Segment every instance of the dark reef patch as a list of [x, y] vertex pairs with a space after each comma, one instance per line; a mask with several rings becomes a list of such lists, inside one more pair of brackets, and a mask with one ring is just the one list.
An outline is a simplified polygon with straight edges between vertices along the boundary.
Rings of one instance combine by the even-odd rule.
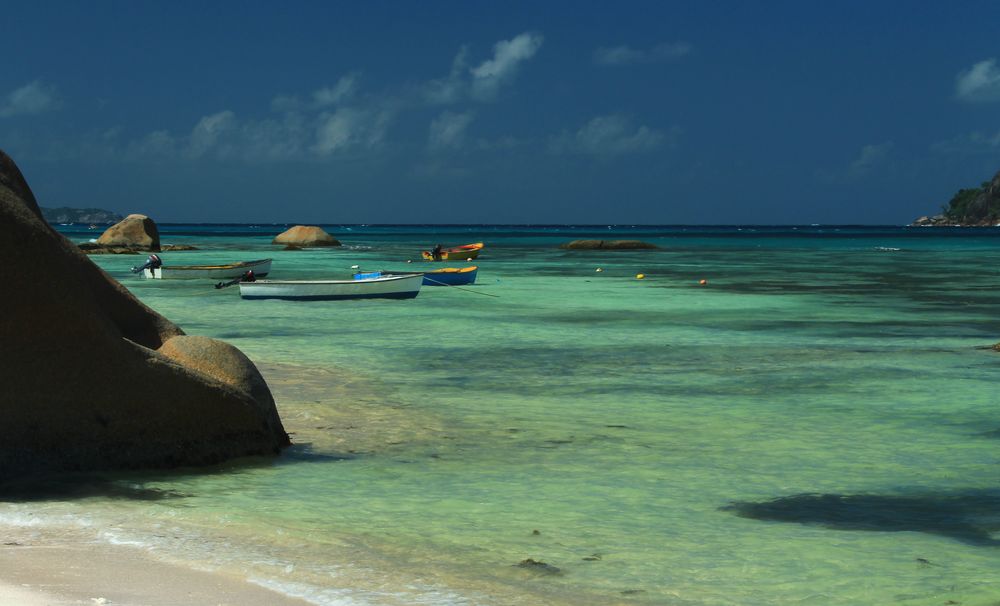
[[845, 494], [798, 494], [761, 502], [736, 502], [722, 508], [749, 519], [818, 525], [835, 530], [891, 532], [922, 532], [948, 537], [971, 545], [984, 546], [999, 546], [1000, 540], [991, 535], [1000, 529], [1000, 490], [970, 490], [964, 492], [938, 493], [924, 493], [909, 495]]

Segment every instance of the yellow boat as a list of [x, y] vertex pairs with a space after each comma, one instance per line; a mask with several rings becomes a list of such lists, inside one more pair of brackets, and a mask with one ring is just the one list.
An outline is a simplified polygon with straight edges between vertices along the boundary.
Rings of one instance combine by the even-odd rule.
[[424, 260], [432, 261], [457, 260], [469, 260], [477, 258], [484, 245], [482, 242], [479, 243], [468, 244], [441, 250], [440, 258], [435, 259], [432, 251], [422, 251], [422, 256]]

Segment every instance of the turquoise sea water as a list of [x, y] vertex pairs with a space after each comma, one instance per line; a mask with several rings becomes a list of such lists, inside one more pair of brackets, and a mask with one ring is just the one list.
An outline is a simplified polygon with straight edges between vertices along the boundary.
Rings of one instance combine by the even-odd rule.
[[[995, 604], [1000, 602], [1000, 355], [987, 348], [1000, 340], [1000, 230], [797, 227], [793, 228], [327, 226], [343, 248], [283, 252], [269, 242], [284, 226], [162, 225], [162, 242], [198, 245], [199, 251], [163, 253], [166, 265], [274, 257], [273, 278], [348, 277], [354, 264], [364, 269], [420, 269], [419, 250], [484, 240], [476, 291], [425, 287], [415, 300], [326, 302], [242, 301], [235, 289], [215, 290], [210, 284], [143, 280], [127, 272], [142, 256], [96, 256], [92, 259], [152, 307], [192, 334], [221, 338], [243, 349], [265, 373], [294, 444], [281, 458], [191, 472], [99, 476], [87, 484], [0, 501], [0, 523], [16, 534], [54, 528], [81, 540], [137, 544], [166, 560], [248, 575], [259, 583], [324, 604], [666, 604], [675, 605], [819, 604]], [[637, 238], [658, 244], [656, 252], [561, 251], [558, 244], [576, 238]], [[77, 242], [98, 235], [81, 227], [62, 227]]]

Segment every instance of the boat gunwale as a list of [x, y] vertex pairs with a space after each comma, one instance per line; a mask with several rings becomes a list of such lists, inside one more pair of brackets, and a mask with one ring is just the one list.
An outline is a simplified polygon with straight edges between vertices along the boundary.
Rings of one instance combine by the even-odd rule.
[[344, 280], [272, 280], [262, 279], [249, 282], [240, 282], [240, 286], [257, 284], [268, 285], [282, 285], [286, 284], [291, 285], [307, 285], [318, 284], [322, 285], [341, 284], [352, 284], [382, 282], [394, 281], [423, 276], [425, 272], [414, 272], [403, 275], [399, 274], [385, 275], [376, 278], [372, 278]]
[[174, 270], [213, 270], [236, 269], [245, 267], [250, 268], [264, 264], [264, 263], [273, 262], [273, 258], [264, 259], [219, 265], [163, 265], [157, 268], [161, 270], [165, 269]]
[[423, 273], [428, 274], [443, 274], [462, 273], [466, 273], [473, 272], [478, 270], [478, 266], [467, 266], [469, 267], [455, 268], [443, 268], [429, 271]]

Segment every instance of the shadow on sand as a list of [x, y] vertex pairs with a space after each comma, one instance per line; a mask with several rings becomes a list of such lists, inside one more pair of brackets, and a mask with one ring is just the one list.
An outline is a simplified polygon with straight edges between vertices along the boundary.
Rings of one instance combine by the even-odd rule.
[[837, 530], [892, 532], [922, 532], [943, 536], [972, 545], [983, 546], [1000, 546], [1000, 540], [991, 535], [1000, 530], [1000, 490], [970, 490], [947, 493], [922, 493], [910, 495], [834, 494], [807, 494], [793, 495], [762, 502], [736, 502], [722, 508], [739, 516], [753, 519], [818, 525]]
[[54, 500], [73, 500], [97, 497], [101, 498], [152, 501], [187, 498], [195, 495], [174, 490], [148, 487], [147, 483], [164, 482], [196, 476], [239, 473], [255, 469], [279, 466], [336, 462], [356, 458], [350, 455], [333, 454], [316, 451], [311, 444], [298, 443], [286, 448], [279, 457], [245, 457], [218, 464], [195, 468], [157, 469], [144, 470], [39, 474], [0, 481], [0, 502], [28, 502]]
[[28, 478], [19, 478], [0, 483], [0, 502], [28, 502], [54, 500], [73, 500], [97, 497], [107, 498], [152, 501], [187, 497], [188, 495], [179, 492], [145, 487], [136, 475], [131, 474], [127, 477], [86, 473], [79, 474], [59, 474], [35, 476]]

